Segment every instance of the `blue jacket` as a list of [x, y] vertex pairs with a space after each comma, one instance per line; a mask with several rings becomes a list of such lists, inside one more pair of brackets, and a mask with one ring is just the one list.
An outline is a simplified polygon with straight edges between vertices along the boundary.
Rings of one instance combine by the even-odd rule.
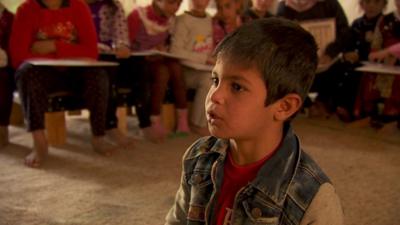
[[[265, 224], [299, 224], [312, 200], [318, 191], [320, 186], [326, 182], [330, 182], [328, 178], [315, 162], [301, 149], [298, 139], [290, 127], [287, 127], [282, 143], [277, 151], [260, 169], [255, 179], [243, 188], [236, 195], [232, 211], [231, 224], [236, 225]], [[206, 137], [198, 140], [186, 152], [183, 159], [183, 172], [181, 180], [181, 185], [177, 193], [175, 203], [166, 217], [166, 224], [185, 224], [189, 225], [206, 224], [214, 224], [214, 214], [217, 198], [223, 179], [223, 168], [227, 150], [229, 146], [228, 140], [224, 140], [213, 137]]]

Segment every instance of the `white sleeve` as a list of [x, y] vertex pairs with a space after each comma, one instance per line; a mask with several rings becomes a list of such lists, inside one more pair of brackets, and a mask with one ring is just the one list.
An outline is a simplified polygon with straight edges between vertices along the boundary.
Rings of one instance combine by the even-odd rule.
[[314, 197], [310, 205], [306, 211], [302, 220], [301, 221], [300, 225], [344, 225], [343, 217], [343, 213], [338, 195], [337, 195], [333, 186], [329, 183], [324, 183], [326, 184], [321, 185], [317, 193]]
[[4, 51], [1, 47], [0, 50], [0, 68], [7, 66], [8, 62], [8, 57], [5, 51], [5, 49]]

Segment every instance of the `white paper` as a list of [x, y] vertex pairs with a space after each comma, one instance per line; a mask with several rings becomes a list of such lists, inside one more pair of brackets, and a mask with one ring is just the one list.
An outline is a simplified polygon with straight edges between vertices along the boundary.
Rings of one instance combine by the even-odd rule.
[[184, 61], [181, 63], [185, 66], [189, 67], [193, 69], [204, 71], [208, 71], [211, 72], [213, 70], [213, 66], [211, 65], [196, 63], [194, 62]]
[[366, 62], [362, 62], [363, 66], [356, 68], [357, 71], [365, 72], [369, 72], [383, 74], [400, 75], [400, 66], [396, 66], [386, 65], [380, 63]]
[[36, 66], [56, 66], [77, 67], [94, 67], [113, 66], [118, 66], [119, 64], [120, 63], [104, 61], [100, 61], [85, 59], [31, 59], [25, 61], [29, 63]]

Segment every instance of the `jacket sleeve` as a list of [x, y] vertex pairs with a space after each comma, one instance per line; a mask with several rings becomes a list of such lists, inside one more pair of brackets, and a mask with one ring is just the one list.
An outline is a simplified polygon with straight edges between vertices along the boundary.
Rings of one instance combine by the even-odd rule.
[[184, 162], [191, 153], [192, 150], [193, 152], [193, 146], [195, 146], [195, 142], [185, 153], [182, 160], [182, 172], [180, 181], [180, 185], [175, 197], [175, 200], [173, 205], [169, 211], [165, 219], [166, 219], [165, 225], [186, 225], [190, 199], [190, 188], [184, 172], [188, 170], [189, 169], [184, 167]]
[[[190, 34], [190, 29], [189, 25], [187, 25], [185, 20], [183, 19], [186, 17], [179, 17], [181, 18], [177, 18], [175, 26], [173, 31], [170, 52], [177, 55], [181, 56], [186, 60], [187, 60], [199, 63], [205, 64], [207, 59], [208, 55], [203, 53], [199, 53], [192, 51], [185, 46], [190, 46], [191, 38], [193, 38]], [[211, 22], [210, 25], [211, 27]]]
[[30, 49], [33, 42], [34, 32], [35, 16], [31, 6], [30, 6], [25, 2], [19, 7], [14, 18], [14, 20], [10, 37], [9, 47], [12, 66], [16, 69], [25, 59], [36, 57], [41, 57], [38, 55], [32, 54]]
[[300, 225], [307, 225], [311, 224], [316, 225], [344, 225], [343, 214], [343, 210], [342, 210], [339, 198], [335, 191], [334, 187], [330, 183], [326, 183], [321, 185], [317, 193], [311, 202], [305, 213], [303, 218], [300, 223]]
[[98, 54], [97, 47], [97, 39], [95, 27], [91, 17], [91, 14], [88, 5], [81, 1], [74, 1], [73, 4], [71, 2], [71, 7], [73, 7], [75, 22], [75, 26], [77, 27], [78, 39], [78, 43], [69, 43], [62, 41], [56, 41], [56, 56], [59, 58], [84, 57], [87, 58], [97, 59]]
[[180, 186], [176, 194], [174, 203], [172, 207], [169, 211], [166, 217], [166, 220], [165, 225], [186, 225], [187, 223], [188, 207], [189, 209], [188, 203], [189, 205], [190, 194], [188, 185], [184, 184], [186, 183], [185, 178], [183, 172], [181, 178]]

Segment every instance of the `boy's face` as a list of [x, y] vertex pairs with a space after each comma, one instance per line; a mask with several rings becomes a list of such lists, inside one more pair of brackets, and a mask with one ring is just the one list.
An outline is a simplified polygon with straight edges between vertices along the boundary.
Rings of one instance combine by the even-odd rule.
[[235, 2], [234, 0], [219, 0], [216, 2], [218, 15], [224, 22], [231, 22], [236, 20], [238, 6]]
[[198, 11], [204, 12], [207, 7], [209, 3], [209, 0], [192, 0], [192, 8]]
[[252, 68], [248, 69], [242, 69], [234, 65], [226, 63], [218, 59], [216, 64], [212, 73], [212, 84], [206, 99], [206, 112], [210, 133], [215, 136], [221, 138], [229, 138], [240, 139], [253, 138], [258, 136], [268, 128], [273, 120], [273, 114], [275, 110], [275, 103], [265, 106], [265, 102], [267, 95], [267, 91], [263, 80], [260, 74], [257, 70]]
[[252, 0], [253, 8], [257, 10], [262, 12], [266, 12], [271, 9], [272, 5], [274, 0]]
[[361, 3], [361, 7], [364, 11], [366, 17], [368, 18], [372, 18], [377, 16], [381, 13], [382, 13], [385, 7], [385, 1], [383, 0], [362, 0]]
[[182, 1], [180, 0], [156, 0], [156, 3], [157, 5], [164, 15], [165, 16], [169, 18], [170, 17], [174, 16], [175, 14], [179, 8]]

